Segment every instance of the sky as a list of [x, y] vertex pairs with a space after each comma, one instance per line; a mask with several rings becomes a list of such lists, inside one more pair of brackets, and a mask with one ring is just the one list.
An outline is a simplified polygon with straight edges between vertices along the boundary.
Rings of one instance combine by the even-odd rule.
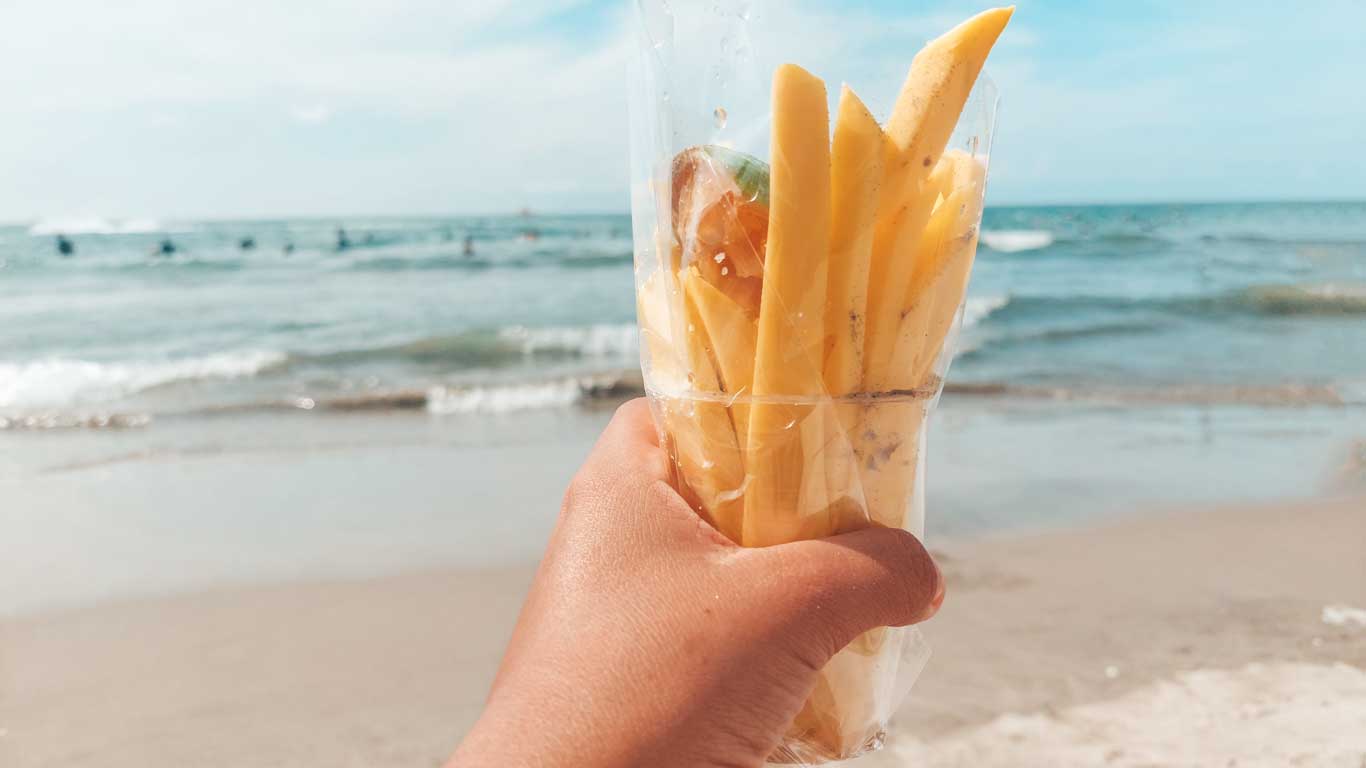
[[[0, 222], [81, 216], [191, 218], [497, 213], [517, 210], [619, 212], [628, 207], [627, 73], [638, 29], [628, 0], [137, 0], [0, 0], [0, 180]], [[1098, 202], [1366, 198], [1366, 104], [1357, 81], [1366, 70], [1366, 2], [1324, 0], [1300, 2], [1020, 0], [1015, 17], [986, 67], [1001, 96], [989, 196], [992, 205]], [[849, 81], [874, 106], [888, 104], [914, 53], [926, 40], [986, 6], [982, 3], [897, 0], [718, 0], [752, 5], [754, 33], [830, 82]], [[678, 7], [702, 7], [713, 0], [671, 0]]]

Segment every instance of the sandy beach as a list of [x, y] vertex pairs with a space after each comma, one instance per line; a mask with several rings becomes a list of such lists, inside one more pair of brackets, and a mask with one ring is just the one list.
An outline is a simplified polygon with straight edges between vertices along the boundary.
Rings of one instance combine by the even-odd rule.
[[[1360, 767], [1366, 759], [1366, 573], [1366, 500], [1346, 498], [1315, 503], [1175, 511], [1090, 528], [948, 541], [936, 547], [949, 578], [950, 599], [927, 629], [936, 653], [896, 725], [894, 746], [867, 765], [1300, 765]], [[376, 578], [258, 586], [125, 601], [14, 617], [4, 622], [0, 747], [5, 766], [436, 766], [475, 719], [530, 576], [530, 567], [485, 570], [435, 570]]]

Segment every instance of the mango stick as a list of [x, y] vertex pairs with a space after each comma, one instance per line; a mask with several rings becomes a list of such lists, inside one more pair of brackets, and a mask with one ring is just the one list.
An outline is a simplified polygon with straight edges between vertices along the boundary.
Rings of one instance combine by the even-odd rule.
[[688, 333], [682, 344], [677, 343], [669, 319], [671, 299], [667, 276], [659, 271], [641, 288], [638, 308], [643, 340], [650, 354], [653, 380], [667, 389], [657, 394], [655, 405], [664, 430], [680, 491], [691, 504], [721, 532], [734, 540], [740, 536], [743, 505], [737, 497], [745, 482], [740, 450], [728, 412], [723, 404], [696, 400], [690, 397], [692, 391], [719, 392], [719, 380], [705, 350], [706, 338], [701, 328]]
[[[948, 241], [934, 258], [923, 263], [924, 277], [915, 283], [925, 283], [924, 293], [930, 300], [924, 341], [912, 367], [911, 381], [917, 382], [914, 386], [924, 386], [942, 354], [945, 342], [964, 299], [976, 252], [982, 209], [986, 168], [980, 161], [961, 152], [957, 154], [954, 180], [955, 194], [961, 195], [961, 204], [955, 215]], [[911, 294], [907, 299], [907, 306], [924, 301]]]
[[928, 44], [914, 57], [910, 71], [886, 126], [886, 132], [902, 162], [889, 168], [893, 191], [923, 179], [939, 159], [954, 129], [971, 90], [991, 49], [1013, 14], [1014, 6], [987, 10], [967, 20]]
[[[902, 322], [889, 368], [892, 388], [928, 392], [932, 387], [931, 374], [964, 296], [974, 256], [981, 211], [984, 165], [962, 152], [948, 153], [943, 160], [953, 165], [950, 193], [937, 206], [919, 244], [915, 258], [915, 274], [903, 305]], [[887, 457], [876, 473], [865, 473], [864, 482], [872, 516], [885, 524], [903, 524], [904, 502], [898, 511], [894, 499], [909, 499], [918, 468], [920, 441], [918, 432], [925, 418], [923, 402], [901, 404], [885, 404], [869, 414], [866, 431], [875, 455]]]
[[870, 286], [869, 309], [878, 313], [877, 318], [870, 315], [867, 363], [880, 379], [885, 373], [888, 336], [896, 334], [895, 319], [891, 317], [908, 287], [901, 277], [907, 273], [897, 262], [910, 259], [914, 241], [925, 221], [923, 207], [934, 205], [936, 196], [926, 194], [923, 188], [944, 149], [989, 52], [1013, 13], [1013, 7], [988, 10], [966, 21], [930, 43], [915, 56], [906, 81], [886, 126], [886, 159], [875, 234]]
[[[872, 241], [884, 155], [884, 139], [880, 125], [856, 94], [846, 85], [842, 91], [832, 148], [831, 187], [831, 244], [826, 311], [826, 345], [824, 363], [825, 389], [833, 399], [859, 392], [862, 386], [865, 328]], [[845, 530], [866, 524], [866, 514], [852, 438], [861, 419], [862, 407], [856, 403], [835, 401], [828, 414], [826, 460], [827, 490], [839, 508], [832, 511], [834, 530]]]
[[830, 268], [827, 294], [825, 376], [827, 391], [835, 397], [858, 392], [863, 377], [864, 327], [867, 305], [873, 229], [876, 222], [878, 191], [882, 175], [884, 140], [881, 128], [863, 103], [848, 86], [842, 92], [832, 149], [831, 183]]
[[925, 226], [939, 192], [928, 187], [918, 192], [919, 198], [912, 207], [903, 211], [890, 240], [879, 245], [875, 243], [875, 259], [871, 268], [864, 378], [865, 390], [871, 392], [885, 392], [895, 388], [888, 379], [893, 372], [890, 363], [900, 322], [901, 300], [908, 290], [914, 271], [914, 254], [917, 242]]
[[[757, 336], [753, 390], [756, 397], [820, 398], [824, 393], [822, 365], [824, 346], [824, 312], [830, 236], [830, 156], [828, 111], [823, 81], [799, 67], [790, 64], [779, 67], [774, 77], [769, 231]], [[812, 418], [812, 405], [768, 401], [753, 404], [747, 438], [745, 508], [742, 544], [753, 547], [792, 541], [815, 523], [822, 529], [824, 472], [817, 464], [808, 472], [807, 460], [820, 460], [824, 444], [822, 420]]]
[[[748, 316], [740, 305], [703, 278], [699, 270], [691, 267], [683, 278], [685, 298], [689, 314], [689, 322], [702, 327], [708, 340], [712, 359], [720, 379], [720, 392], [740, 398], [751, 395], [757, 330], [755, 321]], [[747, 445], [749, 406], [742, 402], [736, 402], [729, 407], [739, 447]]]

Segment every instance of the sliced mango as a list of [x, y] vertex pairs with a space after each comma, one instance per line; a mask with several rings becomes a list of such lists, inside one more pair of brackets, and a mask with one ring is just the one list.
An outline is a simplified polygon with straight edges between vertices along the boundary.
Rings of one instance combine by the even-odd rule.
[[828, 393], [837, 397], [859, 391], [863, 373], [863, 359], [869, 276], [878, 196], [884, 159], [882, 130], [869, 110], [849, 87], [845, 86], [841, 96], [832, 149], [831, 192], [831, 238], [826, 320], [825, 380]]
[[[824, 82], [805, 70], [791, 64], [780, 67], [774, 75], [770, 215], [757, 340], [753, 388], [756, 397], [819, 397], [823, 395], [824, 310], [830, 239], [830, 170], [829, 120]], [[820, 516], [827, 503], [823, 466], [819, 463], [824, 447], [824, 416], [810, 405], [760, 401], [751, 407], [746, 458], [745, 526], [742, 544], [758, 546], [788, 542], [800, 537], [810, 517]]]
[[[896, 334], [895, 312], [908, 286], [897, 278], [907, 273], [903, 262], [913, 258], [915, 243], [928, 217], [926, 206], [933, 206], [940, 195], [925, 189], [989, 53], [1013, 13], [1013, 6], [985, 11], [930, 42], [916, 57], [885, 129], [887, 153], [875, 235], [869, 308], [879, 316], [870, 326], [866, 365], [876, 368], [885, 364], [891, 335]], [[869, 382], [870, 387], [885, 386], [885, 382]], [[885, 369], [873, 371], [881, 377], [887, 375]]]
[[[719, 377], [719, 392], [738, 399], [752, 394], [753, 373], [757, 332], [756, 322], [748, 316], [740, 306], [702, 277], [698, 269], [690, 267], [683, 281], [690, 323], [701, 326], [708, 340], [710, 353]], [[736, 402], [729, 406], [739, 446], [746, 446], [749, 421], [749, 405], [743, 402]]]
[[656, 405], [680, 490], [689, 503], [721, 532], [734, 540], [740, 536], [743, 504], [738, 497], [744, 482], [743, 461], [729, 413], [723, 404], [697, 401], [689, 396], [693, 391], [719, 391], [719, 379], [707, 352], [705, 331], [695, 328], [678, 344], [669, 317], [669, 308], [675, 303], [666, 274], [660, 272], [651, 276], [639, 291], [639, 315], [643, 341], [650, 354], [652, 384], [657, 388]]

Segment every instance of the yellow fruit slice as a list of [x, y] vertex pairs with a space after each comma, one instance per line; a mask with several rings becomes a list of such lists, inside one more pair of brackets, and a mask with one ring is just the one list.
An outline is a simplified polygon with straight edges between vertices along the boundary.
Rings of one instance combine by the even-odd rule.
[[922, 234], [940, 191], [927, 184], [913, 205], [905, 210], [887, 243], [875, 244], [873, 263], [870, 272], [864, 381], [866, 392], [886, 392], [897, 388], [890, 381], [892, 370], [890, 365], [901, 320], [902, 300], [909, 288], [914, 272], [916, 243]]
[[944, 212], [955, 217], [942, 248], [917, 265], [918, 274], [906, 303], [909, 308], [917, 303], [929, 303], [925, 335], [912, 367], [911, 380], [917, 388], [926, 386], [934, 366], [940, 357], [948, 334], [963, 302], [976, 253], [984, 194], [986, 166], [978, 160], [961, 152], [955, 152], [954, 194], [962, 197], [957, 207]]
[[[719, 392], [738, 398], [748, 397], [752, 392], [757, 326], [741, 306], [706, 280], [698, 269], [690, 267], [683, 281], [690, 323], [700, 326], [706, 335], [715, 369], [719, 376]], [[739, 446], [747, 445], [749, 407], [745, 402], [736, 402], [729, 406]]]
[[859, 391], [863, 373], [863, 358], [869, 275], [879, 188], [883, 171], [884, 139], [881, 128], [869, 110], [851, 89], [845, 86], [842, 92], [834, 136], [831, 161], [831, 243], [826, 318], [825, 382], [828, 392], [836, 397]]
[[[890, 336], [896, 334], [896, 313], [908, 287], [903, 278], [928, 212], [925, 207], [934, 205], [939, 194], [925, 188], [957, 122], [967, 98], [993, 45], [1013, 14], [1013, 7], [992, 9], [971, 18], [930, 43], [915, 56], [907, 79], [885, 128], [887, 153], [875, 235], [869, 299], [870, 316], [866, 365], [874, 374], [885, 375]], [[885, 382], [874, 381], [868, 387], [885, 386]]]
[[638, 309], [643, 340], [650, 354], [652, 385], [657, 388], [654, 400], [682, 495], [719, 531], [738, 542], [744, 505], [738, 497], [745, 481], [742, 458], [730, 416], [723, 404], [695, 399], [695, 392], [719, 392], [719, 380], [707, 351], [707, 337], [701, 327], [686, 331], [683, 343], [676, 343], [670, 317], [674, 303], [667, 274], [657, 271], [639, 290]]
[[914, 58], [909, 74], [886, 126], [886, 131], [897, 153], [906, 161], [891, 168], [893, 188], [900, 189], [906, 182], [926, 176], [942, 154], [988, 55], [1013, 14], [1014, 6], [985, 10], [927, 44]]
[[[824, 82], [802, 68], [790, 64], [779, 67], [774, 76], [769, 227], [757, 337], [753, 389], [756, 398], [823, 396], [824, 313], [830, 237], [830, 155], [828, 110]], [[761, 546], [792, 541], [817, 522], [822, 530], [829, 524], [820, 520], [828, 503], [822, 459], [824, 448], [824, 415], [811, 405], [768, 401], [753, 404], [747, 434], [744, 545]]]
[[985, 165], [966, 154], [954, 150], [943, 157], [948, 195], [938, 203], [918, 244], [911, 286], [902, 302], [901, 322], [894, 350], [886, 367], [889, 388], [917, 393], [902, 401], [879, 404], [868, 412], [859, 455], [865, 459], [862, 478], [871, 517], [881, 524], [920, 529], [922, 521], [904, 519], [918, 469], [920, 446], [929, 393], [934, 390], [933, 369], [963, 300], [977, 244], [977, 229], [980, 221]]
[[831, 245], [826, 310], [826, 348], [823, 367], [827, 393], [838, 401], [831, 404], [826, 425], [825, 465], [827, 492], [838, 508], [831, 510], [833, 531], [847, 530], [867, 524], [853, 438], [862, 417], [862, 405], [837, 399], [862, 391], [869, 277], [878, 194], [884, 161], [884, 137], [880, 126], [865, 105], [848, 86], [843, 87], [832, 146], [831, 191]]

